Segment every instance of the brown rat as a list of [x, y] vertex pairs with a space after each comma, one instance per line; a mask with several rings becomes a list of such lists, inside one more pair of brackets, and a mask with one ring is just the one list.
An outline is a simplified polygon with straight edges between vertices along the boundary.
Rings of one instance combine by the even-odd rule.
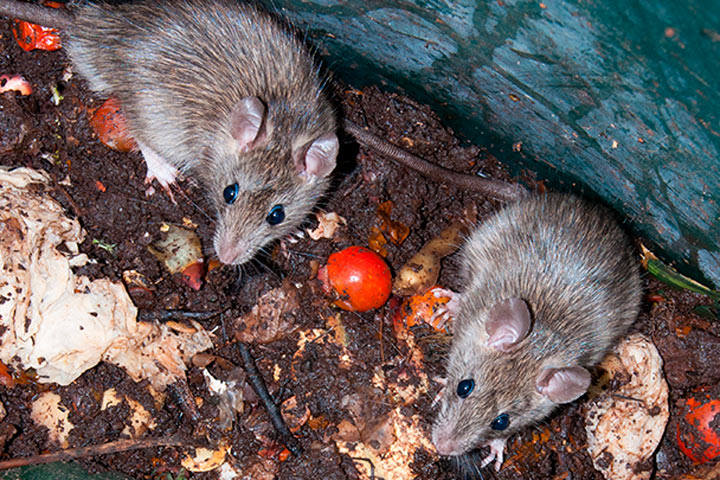
[[527, 197], [504, 208], [474, 230], [463, 247], [464, 289], [450, 300], [449, 311], [454, 318], [452, 343], [447, 364], [446, 385], [440, 395], [440, 409], [432, 429], [432, 441], [441, 455], [460, 455], [478, 446], [489, 446], [491, 451], [481, 467], [495, 460], [496, 470], [502, 463], [504, 445], [509, 436], [542, 420], [559, 404], [573, 401], [585, 393], [590, 383], [590, 374], [586, 368], [595, 365], [619, 338], [624, 335], [637, 316], [641, 293], [639, 270], [628, 239], [607, 209], [572, 196], [554, 193]]
[[[134, 137], [147, 163], [147, 183], [155, 179], [168, 191], [179, 170], [199, 179], [218, 215], [213, 247], [222, 263], [243, 264], [262, 247], [296, 229], [328, 186], [327, 177], [335, 167], [338, 146], [334, 113], [322, 90], [323, 81], [310, 55], [292, 32], [252, 3], [224, 0], [137, 1], [118, 5], [102, 2], [81, 5], [76, 11], [56, 10], [11, 0], [1, 0], [0, 14], [63, 28], [63, 38], [70, 59], [94, 91], [120, 99], [130, 134]], [[346, 119], [342, 126], [360, 142], [441, 183], [453, 183], [500, 200], [517, 199], [526, 192], [522, 187], [491, 179], [457, 173], [432, 164], [393, 145]]]
[[[63, 43], [73, 64], [94, 91], [119, 98], [131, 133], [147, 162], [147, 180], [156, 179], [167, 188], [180, 170], [198, 179], [218, 214], [214, 242], [216, 252], [222, 263], [243, 264], [266, 244], [294, 230], [305, 218], [329, 184], [327, 177], [334, 168], [339, 145], [333, 108], [323, 92], [324, 80], [302, 42], [288, 29], [253, 3], [230, 0], [155, 0], [121, 4], [83, 3], [72, 15], [59, 10], [56, 25], [68, 26], [63, 32]], [[15, 15], [34, 21], [33, 11], [19, 13], [7, 7], [19, 4], [5, 0], [0, 3], [0, 13]], [[31, 6], [20, 4], [26, 11]]]

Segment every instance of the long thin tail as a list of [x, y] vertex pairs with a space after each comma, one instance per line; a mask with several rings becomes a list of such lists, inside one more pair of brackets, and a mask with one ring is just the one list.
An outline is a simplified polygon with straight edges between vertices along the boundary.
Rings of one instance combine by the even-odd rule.
[[58, 28], [62, 29], [70, 27], [74, 22], [74, 15], [70, 11], [63, 9], [56, 9], [45, 7], [31, 3], [14, 0], [2, 0], [0, 3], [0, 15], [12, 18], [23, 20], [45, 26]]
[[528, 193], [521, 185], [510, 184], [500, 180], [487, 179], [474, 175], [459, 173], [434, 164], [424, 159], [410, 153], [388, 142], [349, 120], [344, 118], [343, 128], [361, 143], [437, 182], [444, 183], [451, 183], [466, 189], [475, 191], [501, 201], [514, 201]]

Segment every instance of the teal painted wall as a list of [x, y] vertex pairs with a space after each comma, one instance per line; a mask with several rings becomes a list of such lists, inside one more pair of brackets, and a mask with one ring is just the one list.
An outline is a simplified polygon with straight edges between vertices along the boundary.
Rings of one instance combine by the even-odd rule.
[[[653, 247], [687, 273], [720, 286], [720, 79], [720, 1], [619, 0], [565, 1], [464, 0], [454, 1], [306, 1], [272, 0], [273, 7], [306, 32], [331, 71], [353, 86], [376, 84], [401, 91], [432, 106], [463, 137], [480, 145], [494, 144], [494, 153], [514, 169], [529, 168], [558, 187], [597, 195], [628, 217], [634, 228], [653, 242]], [[509, 145], [522, 141], [522, 154], [513, 153]]]

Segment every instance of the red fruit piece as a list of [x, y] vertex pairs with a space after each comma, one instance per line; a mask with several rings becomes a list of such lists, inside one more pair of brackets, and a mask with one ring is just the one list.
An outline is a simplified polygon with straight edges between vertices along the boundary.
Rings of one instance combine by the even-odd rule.
[[12, 388], [15, 383], [12, 377], [9, 372], [7, 367], [4, 363], [0, 362], [0, 383], [7, 388]]
[[[57, 29], [51, 27], [47, 27], [19, 20], [15, 20], [12, 27], [13, 33], [19, 46], [26, 51], [31, 51], [36, 49], [50, 51], [61, 49], [61, 40]], [[65, 6], [61, 3], [52, 1], [47, 1], [43, 4], [48, 7], [57, 8], [62, 8]]]
[[440, 319], [432, 319], [432, 316], [445, 304], [451, 299], [444, 296], [438, 298], [435, 295], [435, 289], [441, 287], [436, 285], [423, 294], [417, 294], [407, 298], [403, 303], [400, 310], [402, 316], [402, 320], [407, 327], [411, 327], [415, 325], [419, 322], [424, 322], [431, 326], [435, 329], [441, 331], [447, 331], [444, 327], [440, 329]]
[[364, 247], [352, 246], [338, 252], [333, 253], [328, 259], [327, 264], [319, 275], [324, 284], [325, 290], [329, 293], [331, 289], [340, 297], [333, 303], [346, 310], [353, 311], [367, 311], [382, 306], [390, 296], [392, 283], [391, 272], [386, 262], [376, 253]]
[[0, 93], [3, 93], [7, 91], [16, 91], [22, 95], [30, 95], [32, 92], [32, 88], [31, 84], [20, 75], [8, 76], [10, 75], [0, 75]]
[[95, 110], [90, 119], [90, 124], [101, 142], [111, 148], [118, 151], [125, 152], [137, 149], [137, 145], [134, 140], [129, 134], [127, 130], [125, 117], [120, 110], [121, 106], [117, 99], [111, 97], [99, 108]]
[[694, 462], [699, 464], [718, 459], [720, 455], [720, 400], [717, 388], [713, 391], [707, 388], [701, 388], [693, 395], [683, 401], [682, 410], [677, 432], [677, 442], [681, 451]]
[[195, 262], [188, 265], [181, 271], [182, 281], [194, 290], [198, 290], [202, 287], [202, 282], [205, 272], [205, 267], [203, 259], [200, 259]]

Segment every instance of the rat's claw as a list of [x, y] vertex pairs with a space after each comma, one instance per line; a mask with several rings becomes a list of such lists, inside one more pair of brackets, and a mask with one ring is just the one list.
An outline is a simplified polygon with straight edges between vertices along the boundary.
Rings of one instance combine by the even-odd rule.
[[293, 244], [297, 243], [305, 238], [305, 233], [303, 230], [299, 230], [287, 236], [284, 240], [289, 244]]
[[433, 313], [428, 323], [434, 326], [437, 330], [448, 329], [450, 320], [453, 316], [454, 318], [458, 312], [459, 308], [460, 295], [451, 290], [437, 287], [432, 290], [434, 298], [450, 297], [450, 299], [447, 303], [439, 305]]
[[174, 204], [178, 204], [175, 200], [174, 195], [170, 187], [174, 185], [179, 189], [176, 183], [171, 183], [167, 184], [162, 182], [156, 177], [147, 176], [145, 180], [145, 184], [148, 185], [145, 192], [146, 197], [150, 197], [155, 193], [155, 189], [152, 184], [153, 180], [157, 180], [161, 187], [165, 192], [173, 203]]
[[507, 439], [492, 439], [484, 444], [490, 448], [490, 454], [484, 459], [480, 465], [480, 468], [483, 468], [489, 464], [494, 460], [495, 466], [495, 470], [499, 471], [502, 465], [503, 461], [504, 450]]
[[450, 322], [451, 316], [446, 307], [444, 306], [438, 306], [436, 310], [432, 315], [428, 323], [438, 330], [442, 330], [449, 326], [448, 323]]
[[[169, 162], [163, 158], [145, 144], [137, 142], [145, 160], [147, 168], [145, 183], [149, 184], [156, 180], [174, 203], [176, 203], [170, 187], [175, 184], [179, 174], [178, 170]], [[155, 189], [151, 186], [145, 190], [148, 197], [154, 193]]]
[[436, 298], [449, 297], [449, 300], [444, 306], [450, 316], [456, 316], [459, 311], [461, 296], [460, 294], [448, 289], [438, 287], [433, 290], [433, 294]]

